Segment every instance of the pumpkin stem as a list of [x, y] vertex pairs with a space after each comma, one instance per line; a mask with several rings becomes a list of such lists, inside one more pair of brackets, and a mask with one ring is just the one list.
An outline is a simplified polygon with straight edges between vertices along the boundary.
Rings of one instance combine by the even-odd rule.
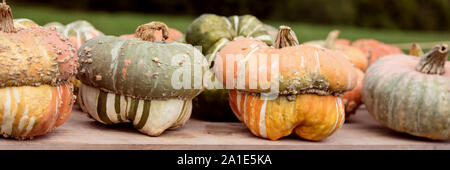
[[295, 46], [299, 45], [299, 43], [295, 33], [290, 27], [286, 26], [280, 26], [279, 31], [275, 40], [274, 47], [278, 49], [290, 46]]
[[423, 73], [428, 74], [439, 74], [441, 75], [445, 73], [445, 68], [444, 70], [445, 62], [446, 62], [449, 50], [448, 49], [448, 45], [444, 44], [440, 44], [442, 45], [437, 45], [431, 50], [422, 57], [416, 67], [416, 70]]
[[0, 5], [0, 31], [2, 31], [8, 33], [15, 32], [14, 24], [13, 19], [13, 18], [10, 6], [6, 4], [6, 0], [3, 0], [1, 4]]
[[424, 55], [424, 53], [422, 49], [419, 44], [415, 43], [413, 43], [410, 48], [410, 55], [412, 56], [423, 57]]
[[161, 22], [157, 21], [155, 21], [142, 25], [140, 25], [137, 29], [135, 35], [136, 37], [141, 39], [145, 41], [149, 41], [151, 42], [155, 41], [155, 31], [158, 30], [162, 30], [162, 37], [163, 37], [162, 41], [166, 41], [164, 40], [168, 39], [169, 33], [167, 25]]
[[324, 47], [328, 49], [335, 49], [336, 47], [336, 41], [338, 38], [340, 34], [340, 31], [338, 30], [334, 30], [329, 33], [325, 42]]

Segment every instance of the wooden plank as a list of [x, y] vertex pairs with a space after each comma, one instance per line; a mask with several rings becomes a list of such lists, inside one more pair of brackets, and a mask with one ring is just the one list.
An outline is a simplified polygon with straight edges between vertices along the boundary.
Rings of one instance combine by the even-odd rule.
[[0, 149], [14, 150], [27, 149], [44, 149], [46, 150], [61, 149], [161, 149], [169, 150], [174, 149], [250, 149], [256, 149], [260, 150], [269, 149], [282, 149], [286, 150], [299, 149], [402, 149], [424, 149], [428, 150], [441, 149], [450, 149], [450, 141], [432, 141], [395, 132], [381, 126], [373, 120], [364, 108], [359, 109], [357, 114], [348, 120], [342, 129], [338, 130], [334, 135], [320, 142], [313, 142], [300, 139], [295, 136], [290, 136], [277, 141], [272, 141], [260, 138], [251, 134], [244, 125], [240, 123], [218, 122], [209, 122], [192, 119], [183, 127], [179, 129], [167, 131], [159, 137], [150, 137], [140, 133], [128, 124], [106, 126], [98, 123], [89, 118], [76, 107], [73, 112], [69, 120], [63, 125], [52, 132], [46, 135], [38, 137], [32, 140], [19, 141], [12, 139], [0, 139]]

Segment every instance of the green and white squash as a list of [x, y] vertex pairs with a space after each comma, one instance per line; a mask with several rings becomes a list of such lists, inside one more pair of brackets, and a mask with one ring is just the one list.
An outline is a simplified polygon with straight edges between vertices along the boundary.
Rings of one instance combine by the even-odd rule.
[[[387, 127], [396, 131], [403, 132], [416, 136], [439, 140], [445, 140], [450, 139], [450, 62], [446, 61], [448, 53], [448, 45], [441, 45], [435, 47], [421, 58], [414, 56], [400, 54], [387, 56], [380, 59], [370, 66], [366, 73], [364, 80], [362, 92], [362, 98], [367, 107], [369, 112], [378, 122]], [[420, 52], [415, 52], [415, 54], [420, 54]]]
[[[151, 136], [157, 136], [169, 128], [181, 127], [189, 118], [192, 111], [192, 99], [203, 90], [203, 75], [207, 68], [207, 64], [201, 52], [191, 45], [175, 42], [166, 43], [158, 41], [152, 42], [152, 38], [144, 37], [155, 34], [149, 33], [157, 29], [163, 29], [163, 34], [168, 27], [159, 22], [153, 22], [139, 27], [136, 34], [139, 39], [133, 39], [110, 36], [101, 36], [91, 39], [81, 46], [78, 52], [81, 66], [77, 75], [82, 83], [79, 95], [79, 102], [94, 119], [104, 124], [113, 124], [125, 122], [133, 122], [134, 126], [141, 132]], [[189, 78], [190, 87], [174, 85], [174, 81], [184, 81]], [[149, 30], [141, 29], [147, 26]]]
[[[185, 36], [186, 42], [195, 46], [201, 46], [203, 54], [205, 55], [211, 68], [213, 67], [213, 62], [216, 54], [228, 43], [238, 37], [245, 37], [252, 38], [263, 41], [269, 45], [273, 45], [274, 37], [268, 32], [274, 30], [274, 28], [263, 23], [255, 17], [250, 15], [224, 17], [212, 14], [204, 14], [195, 19], [188, 29]], [[228, 90], [215, 88], [213, 87], [218, 87], [217, 84], [221, 84], [216, 81], [214, 74], [209, 74], [205, 78], [210, 80], [205, 81], [206, 86], [211, 88], [207, 89], [194, 100], [194, 115], [202, 119], [217, 121], [237, 121], [237, 120], [229, 106], [228, 101]]]

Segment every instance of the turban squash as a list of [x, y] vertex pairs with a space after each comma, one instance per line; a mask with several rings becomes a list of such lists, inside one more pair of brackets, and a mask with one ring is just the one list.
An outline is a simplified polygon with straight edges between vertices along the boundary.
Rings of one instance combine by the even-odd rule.
[[[273, 41], [272, 34], [277, 30], [268, 25], [264, 24], [255, 17], [250, 15], [224, 17], [212, 14], [204, 14], [193, 21], [186, 33], [186, 42], [195, 46], [201, 46], [203, 53], [207, 58], [211, 68], [214, 64], [213, 62], [216, 55], [224, 46], [237, 37], [251, 37], [260, 40], [269, 45], [271, 45]], [[236, 119], [228, 105], [228, 94], [227, 90], [223, 89], [220, 82], [219, 83], [212, 72], [205, 76], [207, 89], [194, 100], [194, 116], [204, 119], [214, 121], [236, 121]]]
[[[273, 140], [290, 135], [293, 131], [302, 138], [315, 141], [324, 139], [340, 128], [345, 119], [342, 101], [339, 95], [355, 87], [356, 83], [356, 74], [351, 64], [342, 54], [329, 50], [308, 45], [299, 45], [294, 33], [289, 27], [281, 26], [275, 44], [275, 48], [267, 46], [264, 42], [249, 38], [241, 38], [233, 40], [222, 49], [215, 60], [214, 70], [217, 77], [225, 86], [230, 87], [229, 94], [229, 103], [234, 113], [251, 131], [255, 135]], [[276, 88], [276, 99], [265, 96], [272, 88]], [[266, 74], [268, 81], [263, 81], [261, 77]], [[246, 82], [240, 85], [239, 80]], [[257, 67], [251, 67], [252, 63]]]
[[[78, 51], [81, 65], [77, 76], [82, 83], [79, 94], [80, 102], [92, 118], [103, 124], [115, 124], [125, 122], [132, 122], [136, 129], [150, 136], [158, 136], [167, 129], [180, 127], [189, 119], [192, 109], [192, 99], [203, 90], [202, 77], [207, 65], [201, 52], [191, 45], [175, 42], [166, 43], [161, 41], [151, 42], [156, 39], [153, 37], [155, 30], [162, 29], [163, 37], [168, 37], [167, 26], [160, 22], [152, 22], [141, 26], [136, 30], [136, 36], [140, 39], [133, 39], [110, 36], [100, 36], [86, 42]], [[194, 87], [177, 88], [172, 82], [174, 76], [177, 80], [180, 73], [184, 79], [190, 80]], [[193, 71], [187, 70], [193, 68]]]
[[401, 54], [386, 56], [380, 59], [369, 67], [365, 75], [362, 93], [362, 98], [369, 112], [378, 122], [387, 127], [396, 131], [403, 132], [416, 136], [439, 140], [445, 140], [450, 139], [450, 62], [447, 61], [448, 49], [448, 45], [438, 45], [421, 58], [414, 56]]
[[18, 139], [27, 139], [44, 134], [63, 124], [68, 118], [71, 112], [74, 99], [71, 81], [76, 73], [78, 65], [78, 58], [75, 54], [75, 50], [72, 46], [71, 42], [66, 38], [62, 37], [54, 30], [38, 26], [28, 27], [21, 27], [15, 28], [10, 8], [4, 1], [0, 5], [0, 68], [0, 110], [0, 132], [5, 137], [12, 137]]
[[342, 97], [345, 108], [346, 117], [348, 117], [356, 112], [356, 111], [362, 103], [361, 96], [361, 92], [363, 81], [364, 76], [364, 72], [368, 66], [368, 58], [366, 54], [365, 54], [359, 49], [350, 45], [350, 41], [346, 41], [345, 39], [338, 39], [340, 31], [336, 30], [332, 30], [329, 34], [326, 40], [323, 40], [307, 42], [306, 44], [314, 45], [318, 47], [330, 49], [339, 52], [343, 53], [346, 58], [352, 63], [357, 73], [357, 84], [355, 88], [350, 91], [346, 92]]

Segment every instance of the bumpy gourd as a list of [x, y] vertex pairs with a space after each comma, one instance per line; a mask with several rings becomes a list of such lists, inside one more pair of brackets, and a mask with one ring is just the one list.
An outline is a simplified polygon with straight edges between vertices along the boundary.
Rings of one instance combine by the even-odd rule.
[[350, 41], [341, 40], [340, 43], [338, 37], [341, 31], [337, 30], [332, 30], [329, 34], [326, 40], [322, 40], [306, 42], [305, 44], [313, 45], [321, 48], [325, 48], [337, 51], [343, 53], [347, 60], [352, 63], [357, 73], [357, 84], [355, 88], [350, 91], [346, 92], [342, 97], [343, 102], [345, 107], [346, 117], [347, 119], [351, 115], [355, 113], [362, 103], [361, 96], [361, 90], [364, 76], [364, 72], [367, 68], [369, 63], [368, 62], [368, 56], [359, 49], [355, 47], [350, 46]]
[[[216, 54], [227, 44], [235, 38], [238, 37], [251, 37], [264, 42], [270, 45], [273, 43], [273, 38], [271, 32], [273, 33], [275, 29], [271, 28], [271, 26], [264, 24], [255, 17], [250, 15], [224, 17], [211, 14], [204, 14], [197, 18], [193, 22], [189, 27], [186, 33], [186, 42], [195, 46], [201, 46], [203, 54], [207, 57], [208, 61], [212, 67]], [[207, 78], [208, 79], [207, 84], [208, 88], [196, 98], [194, 100], [194, 115], [203, 119], [217, 121], [237, 121], [228, 105], [228, 92], [224, 89], [220, 88], [212, 72]]]
[[[299, 45], [295, 34], [289, 27], [281, 26], [273, 49], [260, 41], [247, 38], [236, 39], [225, 46], [219, 53], [215, 61], [214, 70], [217, 77], [223, 85], [232, 88], [229, 92], [230, 97], [229, 102], [234, 113], [251, 131], [255, 135], [273, 140], [290, 135], [293, 131], [302, 138], [315, 141], [324, 139], [341, 127], [345, 119], [342, 101], [339, 95], [355, 87], [356, 83], [356, 74], [352, 66], [341, 53], [308, 45]], [[268, 92], [273, 88], [277, 88], [277, 95], [275, 99], [268, 98], [262, 94]], [[260, 75], [268, 73], [267, 82], [261, 81], [260, 76], [255, 77], [250, 75]], [[253, 69], [249, 63], [257, 61], [271, 61], [258, 63], [257, 67]], [[231, 70], [235, 70], [232, 77], [225, 74]], [[245, 80], [243, 85], [239, 85], [239, 80]], [[249, 84], [256, 83], [254, 87]], [[219, 63], [230, 63], [224, 65]]]
[[450, 139], [450, 62], [447, 61], [448, 49], [448, 45], [440, 45], [435, 47], [421, 58], [404, 54], [386, 56], [373, 63], [366, 72], [362, 92], [362, 98], [370, 114], [381, 124], [393, 130], [431, 139], [442, 140]]
[[13, 21], [10, 7], [4, 1], [0, 5], [0, 68], [0, 110], [0, 132], [5, 137], [12, 137], [18, 139], [27, 139], [44, 134], [63, 124], [68, 118], [71, 112], [74, 101], [71, 81], [76, 73], [78, 65], [78, 58], [75, 54], [75, 50], [72, 46], [71, 42], [66, 38], [61, 36], [54, 30], [37, 26], [15, 28]]
[[[141, 132], [151, 136], [157, 136], [167, 129], [180, 127], [189, 119], [192, 109], [192, 99], [203, 90], [203, 75], [207, 68], [207, 63], [199, 50], [190, 45], [176, 42], [167, 43], [158, 41], [150, 42], [156, 39], [153, 37], [155, 30], [162, 30], [163, 37], [168, 38], [167, 26], [159, 22], [153, 22], [139, 27], [135, 35], [141, 39], [133, 39], [108, 36], [100, 36], [86, 42], [78, 52], [81, 65], [78, 76], [82, 83], [80, 93], [81, 103], [89, 114], [96, 120], [104, 124], [112, 124], [124, 122], [133, 122], [134, 126]], [[174, 79], [178, 80], [177, 75], [182, 75], [183, 79], [189, 79], [194, 86], [179, 88], [172, 83]]]
[[[82, 20], [78, 20], [70, 23], [66, 25], [66, 26], [58, 22], [54, 22], [48, 23], [43, 27], [48, 27], [54, 29], [56, 29], [61, 35], [66, 37], [73, 43], [75, 48], [77, 49], [84, 43], [88, 40], [98, 36], [103, 35], [103, 33], [96, 29], [93, 25], [86, 21]], [[74, 94], [78, 96], [78, 92], [81, 85], [81, 82], [76, 78], [72, 80], [72, 82], [74, 86]], [[86, 109], [82, 106], [80, 107], [84, 110]], [[79, 100], [76, 101], [79, 102]]]

